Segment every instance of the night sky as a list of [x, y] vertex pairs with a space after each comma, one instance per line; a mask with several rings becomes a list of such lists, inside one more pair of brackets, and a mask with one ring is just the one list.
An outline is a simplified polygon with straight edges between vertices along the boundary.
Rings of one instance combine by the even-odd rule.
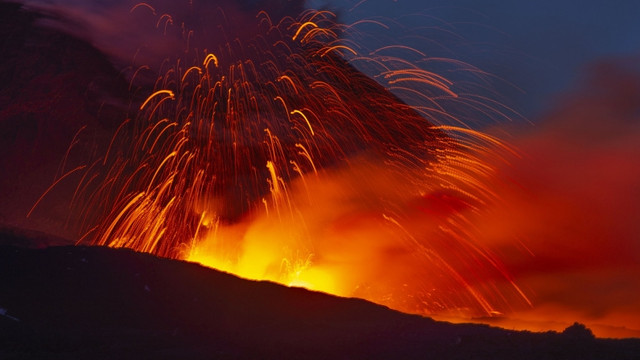
[[[402, 17], [408, 26], [425, 24], [442, 28], [442, 37], [450, 30], [460, 37], [458, 45], [447, 43], [447, 47], [454, 46], [449, 56], [465, 61], [514, 85], [509, 96], [512, 105], [529, 120], [534, 120], [548, 110], [555, 96], [572, 88], [594, 62], [616, 58], [640, 55], [640, 3], [636, 1], [618, 1], [614, 3], [600, 0], [573, 1], [568, 0], [513, 1], [485, 0], [364, 0], [317, 0], [309, 4], [329, 4], [330, 8], [336, 8], [347, 22], [366, 17], [381, 17], [395, 18], [421, 13], [433, 18]], [[437, 51], [439, 47], [433, 46], [431, 50]]]

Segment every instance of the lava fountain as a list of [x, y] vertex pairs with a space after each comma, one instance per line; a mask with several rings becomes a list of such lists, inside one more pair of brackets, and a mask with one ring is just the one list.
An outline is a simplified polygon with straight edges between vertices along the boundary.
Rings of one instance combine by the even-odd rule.
[[[250, 279], [264, 279], [345, 296], [357, 296], [404, 311], [423, 314], [458, 314], [466, 316], [494, 316], [529, 302], [495, 254], [478, 240], [475, 222], [491, 202], [499, 201], [491, 187], [499, 160], [514, 151], [494, 138], [471, 129], [462, 114], [502, 116], [504, 108], [487, 99], [469, 94], [461, 84], [424, 68], [429, 63], [481, 78], [482, 72], [457, 61], [428, 57], [423, 52], [401, 44], [370, 50], [357, 41], [369, 26], [384, 30], [392, 25], [376, 20], [364, 20], [348, 25], [340, 23], [332, 11], [306, 9], [295, 17], [274, 15], [266, 5], [248, 17], [242, 2], [210, 7], [194, 0], [177, 14], [161, 11], [162, 4], [150, 2], [131, 5], [127, 15], [152, 28], [162, 43], [179, 44], [181, 51], [159, 60], [145, 55], [143, 46], [137, 55], [130, 75], [132, 87], [148, 94], [136, 107], [135, 114], [121, 123], [103, 156], [86, 165], [73, 198], [73, 212], [82, 215], [84, 236], [77, 243], [129, 248], [161, 256], [197, 262]], [[373, 80], [357, 69], [365, 67], [376, 75]], [[412, 99], [410, 106], [393, 94]]]

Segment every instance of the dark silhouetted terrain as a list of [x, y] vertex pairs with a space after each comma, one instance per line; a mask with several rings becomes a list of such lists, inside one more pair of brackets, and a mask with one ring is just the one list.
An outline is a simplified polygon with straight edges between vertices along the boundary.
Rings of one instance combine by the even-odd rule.
[[0, 358], [118, 359], [137, 358], [213, 359], [218, 358], [326, 358], [507, 359], [638, 359], [640, 355], [640, 339], [615, 340], [594, 338], [589, 330], [579, 325], [572, 326], [563, 333], [538, 333], [510, 331], [483, 325], [456, 325], [398, 312], [358, 299], [347, 299], [266, 282], [248, 281], [195, 264], [165, 259], [128, 250], [97, 247], [74, 247], [64, 246], [35, 249], [25, 247], [30, 239], [22, 239], [21, 246], [7, 246], [5, 240], [20, 245], [16, 235], [4, 235], [0, 250]]

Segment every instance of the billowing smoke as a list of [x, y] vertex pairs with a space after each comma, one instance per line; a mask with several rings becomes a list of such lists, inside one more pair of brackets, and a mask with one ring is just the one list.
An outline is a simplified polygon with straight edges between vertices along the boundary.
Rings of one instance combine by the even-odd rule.
[[[534, 125], [513, 131], [513, 142], [523, 156], [503, 171], [513, 182], [511, 186], [497, 188], [504, 205], [498, 208], [493, 216], [478, 223], [488, 241], [501, 243], [501, 253], [520, 285], [531, 292], [535, 306], [531, 311], [514, 315], [542, 329], [551, 327], [559, 329], [577, 318], [591, 325], [597, 333], [607, 336], [638, 336], [640, 329], [628, 330], [597, 326], [602, 323], [621, 327], [640, 322], [640, 311], [637, 300], [640, 296], [640, 186], [640, 73], [637, 67], [637, 59], [603, 61], [590, 67], [584, 80], [577, 89], [556, 99], [555, 109]], [[514, 239], [531, 253], [527, 256], [514, 249]]]

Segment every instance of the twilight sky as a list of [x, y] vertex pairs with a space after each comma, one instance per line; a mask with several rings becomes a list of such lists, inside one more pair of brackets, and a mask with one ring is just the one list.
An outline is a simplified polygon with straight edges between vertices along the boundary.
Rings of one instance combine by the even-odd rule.
[[431, 18], [405, 17], [402, 21], [409, 26], [423, 25], [440, 27], [443, 37], [449, 30], [461, 37], [459, 45], [451, 48], [451, 43], [443, 44], [452, 50], [449, 56], [467, 62], [499, 77], [523, 91], [518, 91], [511, 86], [510, 104], [531, 120], [549, 108], [553, 95], [568, 90], [587, 66], [602, 59], [640, 55], [640, 2], [629, 0], [610, 2], [602, 0], [587, 0], [581, 1], [563, 0], [516, 1], [484, 0], [311, 0], [310, 5], [327, 4], [341, 13], [346, 22], [368, 17], [380, 17], [396, 18], [411, 14], [422, 13]]

